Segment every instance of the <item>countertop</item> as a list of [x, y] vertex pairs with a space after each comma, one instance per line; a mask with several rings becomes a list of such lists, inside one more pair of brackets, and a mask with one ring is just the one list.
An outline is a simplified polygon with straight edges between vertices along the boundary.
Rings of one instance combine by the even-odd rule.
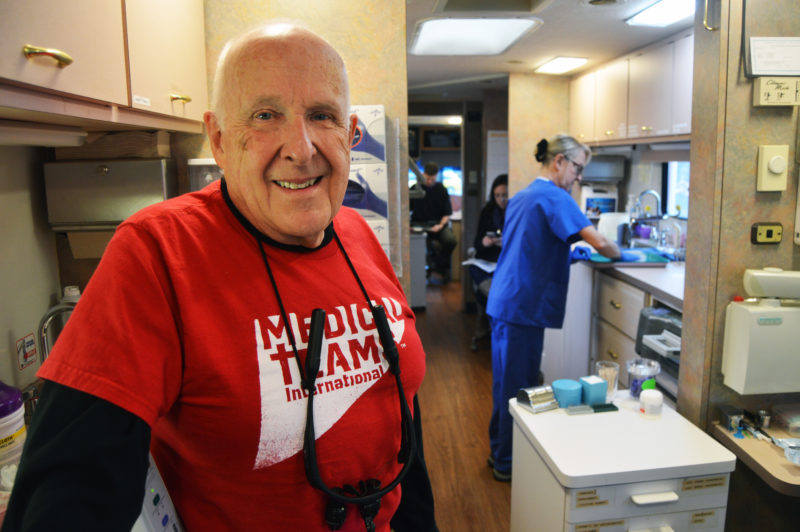
[[625, 267], [623, 263], [612, 268], [602, 269], [604, 273], [633, 285], [653, 295], [654, 298], [682, 313], [685, 272], [685, 262], [670, 262], [664, 267], [651, 267], [647, 268], [635, 267]]
[[736, 457], [728, 449], [665, 404], [661, 416], [645, 416], [639, 412], [638, 400], [630, 398], [628, 390], [618, 391], [614, 403], [620, 411], [569, 416], [563, 408], [535, 414], [518, 405], [515, 398], [510, 400], [509, 407], [513, 417], [525, 436], [543, 459], [563, 487], [576, 488], [702, 475], [727, 474], [735, 469]]
[[[713, 422], [713, 435], [728, 448], [770, 486], [777, 491], [783, 494], [800, 498], [800, 465], [794, 464], [785, 457], [784, 451], [772, 443], [748, 437], [741, 439], [735, 438], [732, 432], [722, 427], [718, 422]], [[775, 437], [792, 437], [778, 429], [766, 429]]]

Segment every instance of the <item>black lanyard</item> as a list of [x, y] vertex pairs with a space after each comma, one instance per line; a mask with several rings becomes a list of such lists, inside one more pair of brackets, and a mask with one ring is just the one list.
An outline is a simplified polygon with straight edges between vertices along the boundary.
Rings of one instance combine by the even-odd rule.
[[313, 403], [315, 394], [315, 385], [320, 363], [320, 354], [324, 332], [325, 310], [313, 309], [311, 318], [305, 368], [301, 363], [294, 336], [272, 271], [261, 239], [255, 234], [264, 264], [271, 282], [301, 377], [303, 386], [308, 392], [307, 412], [303, 450], [306, 477], [312, 486], [326, 494], [330, 498], [325, 513], [325, 520], [331, 530], [337, 530], [343, 525], [346, 514], [345, 504], [357, 504], [368, 532], [376, 530], [373, 520], [380, 508], [380, 499], [395, 488], [407, 474], [416, 453], [416, 441], [413, 422], [400, 377], [399, 353], [391, 332], [384, 308], [373, 304], [337, 234], [333, 231], [333, 235], [371, 310], [385, 358], [395, 378], [401, 410], [401, 445], [398, 455], [398, 463], [404, 464], [397, 477], [382, 489], [378, 479], [362, 480], [357, 487], [346, 485], [340, 488], [330, 488], [322, 480], [316, 455]]

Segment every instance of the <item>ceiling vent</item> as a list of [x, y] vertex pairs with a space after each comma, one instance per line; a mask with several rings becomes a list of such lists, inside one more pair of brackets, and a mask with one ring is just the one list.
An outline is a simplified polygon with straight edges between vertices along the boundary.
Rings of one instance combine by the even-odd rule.
[[594, 6], [598, 6], [615, 5], [620, 4], [625, 2], [627, 0], [587, 0], [587, 3]]
[[503, 12], [508, 11], [534, 13], [542, 9], [554, 0], [444, 0], [440, 2], [441, 8], [441, 12], [467, 12], [471, 11], [492, 12]]

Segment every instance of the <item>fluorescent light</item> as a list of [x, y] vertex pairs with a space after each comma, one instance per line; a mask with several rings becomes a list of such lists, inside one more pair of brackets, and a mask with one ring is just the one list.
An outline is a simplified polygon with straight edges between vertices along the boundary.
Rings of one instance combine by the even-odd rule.
[[562, 74], [570, 71], [583, 65], [587, 62], [587, 58], [563, 57], [557, 57], [542, 65], [535, 70], [536, 73], [549, 74]]
[[665, 27], [684, 19], [694, 14], [695, 8], [695, 0], [660, 0], [632, 17], [625, 21], [628, 25], [642, 26]]
[[453, 125], [460, 125], [464, 122], [461, 116], [453, 115], [454, 116], [449, 116], [447, 119], [447, 123]]
[[505, 51], [525, 34], [543, 22], [533, 16], [524, 18], [446, 18], [425, 20], [418, 24], [410, 52], [414, 55], [498, 55]]

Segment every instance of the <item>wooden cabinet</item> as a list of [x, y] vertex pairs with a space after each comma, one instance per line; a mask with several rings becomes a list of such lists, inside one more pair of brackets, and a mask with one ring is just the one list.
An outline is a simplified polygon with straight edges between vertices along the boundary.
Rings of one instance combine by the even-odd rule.
[[590, 142], [595, 140], [595, 98], [596, 84], [595, 80], [596, 76], [594, 72], [590, 72], [571, 81], [570, 86], [570, 100], [569, 125], [571, 135], [582, 142]]
[[628, 70], [628, 59], [621, 59], [596, 70], [595, 138], [597, 141], [625, 139], [627, 134]]
[[208, 106], [205, 61], [204, 24], [203, 5], [202, 0], [171, 0], [167, 2], [156, 0], [126, 0], [125, 5], [130, 73], [132, 107], [152, 112], [200, 121]]
[[616, 362], [620, 365], [619, 387], [625, 388], [629, 386], [626, 362], [639, 357], [634, 348], [640, 312], [647, 303], [650, 296], [640, 289], [596, 270], [594, 283], [593, 350], [596, 360], [608, 360]]
[[632, 56], [629, 61], [629, 77], [628, 138], [670, 135], [672, 127], [672, 104], [674, 44], [672, 43]]
[[571, 135], [584, 142], [606, 142], [618, 144], [625, 140], [680, 135], [687, 135], [691, 132], [693, 51], [694, 47], [693, 33], [684, 33], [673, 36], [671, 41], [656, 45], [612, 62], [574, 79], [570, 84], [570, 96], [569, 127]]
[[694, 44], [694, 37], [692, 33], [687, 36], [676, 40], [674, 44], [674, 61], [672, 87], [672, 101], [671, 134], [688, 134], [691, 130], [692, 100], [693, 68]]
[[[128, 105], [128, 96], [122, 6], [120, 1], [98, 0], [67, 1], [63, 0], [8, 0], [3, 2], [0, 24], [0, 78], [85, 98], [124, 105]], [[27, 58], [22, 49], [27, 45], [41, 49]], [[61, 54], [66, 54], [73, 62], [65, 65], [59, 62], [59, 56], [64, 61], [69, 60]]]
[[[202, 114], [207, 110], [207, 94], [203, 5], [202, 0], [125, 0], [4, 0], [0, 28], [0, 117], [33, 122], [77, 126], [90, 130], [153, 129], [202, 133]], [[26, 44], [42, 49], [28, 59], [23, 53]]]

